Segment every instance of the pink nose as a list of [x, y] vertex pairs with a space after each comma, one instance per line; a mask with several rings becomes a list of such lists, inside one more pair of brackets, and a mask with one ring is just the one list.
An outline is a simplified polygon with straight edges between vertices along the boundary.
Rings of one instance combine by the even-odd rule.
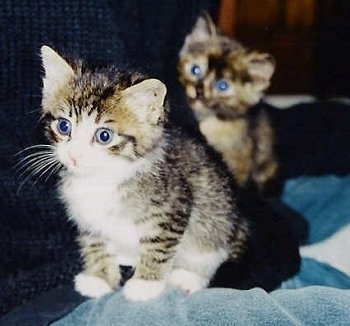
[[69, 159], [73, 164], [74, 166], [78, 166], [81, 159], [83, 155], [82, 153], [74, 152], [69, 151], [68, 154]]

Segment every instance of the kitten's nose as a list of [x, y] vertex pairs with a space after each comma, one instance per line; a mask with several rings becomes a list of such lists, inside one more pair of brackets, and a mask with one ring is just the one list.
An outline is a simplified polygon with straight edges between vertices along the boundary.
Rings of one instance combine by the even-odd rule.
[[74, 166], [78, 166], [80, 161], [83, 154], [82, 153], [69, 151], [68, 153], [68, 157], [71, 162], [72, 162]]
[[196, 94], [197, 98], [200, 98], [204, 96], [204, 88], [202, 83], [198, 83], [200, 84], [197, 84], [195, 88], [196, 90]]

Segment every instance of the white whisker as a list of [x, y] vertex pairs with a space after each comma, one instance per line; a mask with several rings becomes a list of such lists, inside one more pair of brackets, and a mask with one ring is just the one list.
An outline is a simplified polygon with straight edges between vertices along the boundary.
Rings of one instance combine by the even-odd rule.
[[39, 181], [44, 180], [44, 182], [48, 182], [49, 178], [59, 171], [62, 167], [62, 165], [57, 158], [55, 152], [55, 147], [51, 145], [40, 144], [36, 145], [30, 146], [17, 153], [16, 156], [17, 156], [28, 151], [35, 151], [31, 153], [20, 159], [20, 161], [16, 163], [14, 167], [18, 175], [18, 179], [21, 180], [20, 184], [17, 190], [17, 194], [19, 194], [21, 190], [28, 180], [33, 179], [32, 187], [38, 184]]
[[46, 151], [41, 151], [35, 152], [24, 157], [21, 161], [24, 160], [28, 159], [28, 158], [42, 155], [47, 154], [54, 154], [50, 149], [50, 151], [48, 150], [44, 150]]
[[49, 159], [51, 160], [46, 160], [37, 164], [35, 168], [33, 168], [33, 175], [40, 173], [45, 167], [50, 166], [57, 161], [55, 160], [57, 159]]
[[22, 188], [25, 184], [31, 177], [31, 175], [28, 175], [20, 184], [17, 190], [17, 194], [16, 192], [17, 196], [20, 192]]
[[[43, 166], [41, 170], [39, 171], [42, 171], [35, 181], [34, 181], [32, 185], [33, 187], [41, 180], [43, 176], [51, 170], [52, 167], [53, 169], [54, 164], [48, 164], [44, 166]], [[35, 173], [37, 174], [40, 172]]]
[[[60, 165], [60, 163], [56, 161], [52, 160], [51, 162], [47, 163], [43, 163], [38, 166], [27, 175], [20, 184], [18, 190], [17, 189], [17, 194], [19, 194], [22, 188], [26, 183], [29, 180], [41, 172], [41, 173], [38, 178], [32, 185], [33, 186], [38, 182], [45, 173], [49, 171], [52, 166], [52, 165], [56, 163]], [[22, 172], [21, 179], [25, 174], [26, 173], [23, 174]], [[28, 170], [24, 171], [27, 172], [28, 172]]]
[[51, 176], [58, 172], [62, 167], [62, 165], [58, 162], [56, 162], [53, 166], [52, 170], [51, 171], [45, 179], [44, 181], [45, 183], [49, 180]]
[[27, 147], [20, 151], [15, 154], [15, 156], [17, 156], [24, 152], [26, 152], [26, 151], [40, 148], [41, 149], [49, 149], [53, 150], [55, 147], [53, 145], [41, 144], [37, 144], [39, 145], [35, 145]]
[[27, 156], [15, 164], [14, 168], [19, 170], [17, 171], [19, 171], [23, 169], [25, 167], [32, 164], [32, 163], [40, 160], [44, 160], [49, 158], [53, 158], [55, 154], [51, 153], [47, 153], [43, 154], [44, 153], [39, 154], [35, 153]]
[[56, 158], [51, 158], [49, 159], [46, 158], [38, 160], [29, 166], [23, 167], [23, 169], [18, 169], [18, 173], [19, 172], [22, 170], [23, 170], [19, 175], [18, 177], [21, 178], [27, 173], [31, 171], [32, 176], [33, 175], [38, 174], [36, 173], [41, 171], [40, 170], [38, 171], [39, 168], [46, 165], [54, 163], [57, 161]]

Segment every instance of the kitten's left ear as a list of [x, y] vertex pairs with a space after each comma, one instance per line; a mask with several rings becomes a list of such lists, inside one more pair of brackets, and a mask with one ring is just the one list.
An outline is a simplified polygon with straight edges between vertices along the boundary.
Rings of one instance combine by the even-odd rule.
[[215, 25], [210, 16], [205, 12], [198, 17], [194, 26], [190, 33], [187, 36], [185, 40], [185, 44], [191, 43], [194, 42], [201, 42], [206, 41], [212, 36], [217, 34], [217, 30]]
[[265, 90], [269, 86], [271, 78], [275, 70], [275, 60], [271, 55], [267, 53], [251, 52], [245, 58], [250, 76], [251, 76], [254, 83], [259, 86], [260, 90]]
[[167, 91], [166, 87], [164, 83], [157, 79], [147, 79], [122, 91], [122, 95], [125, 100], [126, 104], [135, 112], [140, 120], [149, 122], [152, 124], [156, 124], [160, 118], [164, 116], [164, 104], [165, 98]]
[[43, 79], [43, 90], [44, 96], [50, 95], [66, 82], [70, 78], [74, 76], [74, 72], [71, 66], [57, 53], [51, 48], [45, 45], [41, 47], [41, 52], [42, 62], [45, 72], [45, 76]]

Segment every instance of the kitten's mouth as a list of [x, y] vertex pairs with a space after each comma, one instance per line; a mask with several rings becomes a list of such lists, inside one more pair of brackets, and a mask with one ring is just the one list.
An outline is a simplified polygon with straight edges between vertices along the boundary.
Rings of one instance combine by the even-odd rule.
[[210, 113], [207, 108], [205, 104], [202, 100], [198, 99], [194, 99], [193, 101], [189, 102], [189, 105], [192, 109], [196, 117], [200, 120], [204, 118]]
[[90, 173], [92, 169], [88, 166], [84, 166], [81, 164], [74, 164], [73, 162], [71, 163], [66, 165], [66, 169], [70, 174], [80, 176], [86, 175]]
[[200, 98], [196, 97], [197, 98], [190, 98], [189, 101], [191, 105], [198, 103], [202, 103], [202, 100]]
[[200, 96], [198, 96], [194, 98], [189, 98], [189, 103], [191, 107], [197, 108], [201, 108], [207, 106], [205, 105], [205, 101], [204, 97]]

